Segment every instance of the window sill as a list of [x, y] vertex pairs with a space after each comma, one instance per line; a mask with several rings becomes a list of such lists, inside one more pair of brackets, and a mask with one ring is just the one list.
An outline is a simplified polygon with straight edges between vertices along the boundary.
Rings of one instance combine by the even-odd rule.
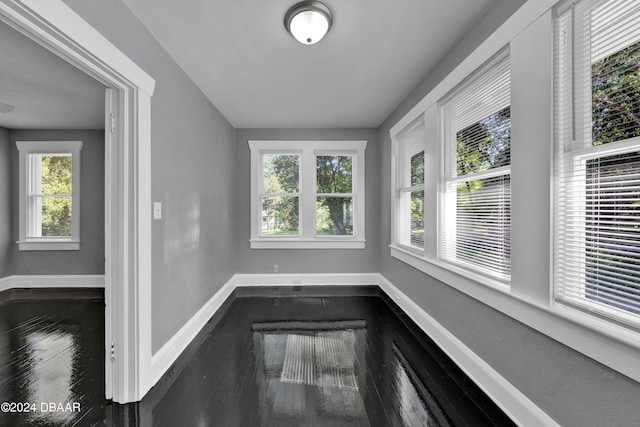
[[44, 241], [18, 241], [18, 247], [19, 251], [74, 251], [80, 249], [80, 241], [70, 241], [66, 240], [62, 241], [42, 240]]
[[637, 369], [637, 359], [640, 352], [640, 332], [591, 316], [565, 305], [554, 303], [547, 305], [537, 303], [524, 296], [512, 292], [509, 286], [501, 282], [492, 280], [457, 267], [424, 258], [396, 246], [390, 246], [391, 256], [411, 266], [443, 283], [532, 328], [610, 367], [640, 383], [640, 375]]
[[366, 240], [344, 239], [319, 239], [315, 240], [285, 239], [277, 238], [275, 239], [254, 239], [250, 240], [250, 248], [253, 249], [364, 249]]
[[437, 277], [445, 271], [448, 273], [453, 273], [470, 286], [480, 286], [489, 287], [502, 292], [508, 292], [510, 288], [509, 284], [496, 279], [491, 278], [467, 269], [463, 267], [459, 267], [453, 264], [445, 263], [425, 258], [422, 252], [409, 249], [400, 246], [390, 245], [391, 256], [433, 277]]

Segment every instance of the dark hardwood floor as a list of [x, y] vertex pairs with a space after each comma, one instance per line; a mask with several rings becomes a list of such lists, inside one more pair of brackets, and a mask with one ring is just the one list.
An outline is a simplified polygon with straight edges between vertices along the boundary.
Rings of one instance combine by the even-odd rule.
[[5, 412], [6, 408], [0, 411], [0, 426], [98, 425], [105, 419], [104, 382], [104, 298], [103, 290], [76, 290], [70, 289], [40, 290], [11, 290], [0, 293], [0, 404], [15, 404], [9, 410], [22, 412]]
[[[35, 402], [37, 410], [20, 413], [0, 413], [0, 426], [33, 425], [286, 426], [479, 426], [513, 424], [389, 299], [375, 288], [281, 288], [274, 289], [240, 289], [230, 298], [168, 372], [140, 403], [125, 405], [112, 404], [104, 401], [103, 336], [104, 332], [103, 301], [101, 293], [12, 291], [0, 295], [0, 402]], [[79, 410], [41, 411], [41, 402], [79, 403]]]

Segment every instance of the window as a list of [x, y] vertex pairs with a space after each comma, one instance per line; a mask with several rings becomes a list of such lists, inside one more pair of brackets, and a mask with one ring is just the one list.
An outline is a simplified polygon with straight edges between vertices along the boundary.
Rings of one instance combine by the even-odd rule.
[[636, 1], [583, 1], [560, 9], [556, 22], [556, 99], [555, 200], [554, 280], [556, 301], [625, 324], [640, 325], [640, 75], [640, 4]]
[[272, 154], [266, 153], [261, 156], [262, 164], [262, 194], [261, 198], [262, 216], [262, 236], [268, 236], [299, 235], [299, 204], [300, 194], [299, 190], [300, 154]]
[[510, 280], [510, 132], [511, 128], [510, 109], [510, 66], [508, 52], [504, 52], [485, 66], [470, 80], [441, 103], [441, 118], [444, 149], [444, 176], [441, 205], [441, 239], [440, 256], [443, 261], [450, 262], [503, 281]]
[[251, 248], [364, 248], [364, 152], [367, 141], [249, 141], [252, 161]]
[[353, 227], [353, 155], [335, 155], [330, 153], [322, 154], [316, 153], [316, 205], [315, 230], [317, 236], [353, 236], [354, 232]]
[[20, 231], [19, 250], [78, 250], [80, 241], [79, 231], [80, 159], [81, 141], [16, 141], [19, 154], [19, 193]]
[[424, 119], [420, 117], [401, 132], [395, 140], [396, 170], [395, 216], [395, 243], [413, 250], [424, 250], [425, 206], [425, 153], [424, 130]]
[[[552, 6], [552, 2], [529, 2], [438, 83], [390, 129], [391, 149], [389, 207], [392, 218], [390, 256], [465, 294], [638, 381], [637, 361], [640, 349], [640, 133], [639, 53], [640, 49], [640, 1], [567, 0]], [[400, 190], [408, 187], [398, 180], [402, 166], [398, 148], [403, 137], [421, 120], [424, 124], [424, 249], [401, 242], [397, 214]]]

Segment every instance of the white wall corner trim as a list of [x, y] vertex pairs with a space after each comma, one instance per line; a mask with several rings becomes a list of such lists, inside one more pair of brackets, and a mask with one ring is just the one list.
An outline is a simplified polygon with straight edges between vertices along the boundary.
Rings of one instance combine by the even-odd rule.
[[48, 288], [105, 288], [105, 275], [14, 275], [0, 278], [0, 292], [12, 289], [25, 289]]
[[558, 424], [514, 386], [503, 377], [481, 358], [471, 350], [383, 276], [379, 275], [378, 285], [429, 337], [517, 424], [527, 426], [531, 425], [560, 426]]

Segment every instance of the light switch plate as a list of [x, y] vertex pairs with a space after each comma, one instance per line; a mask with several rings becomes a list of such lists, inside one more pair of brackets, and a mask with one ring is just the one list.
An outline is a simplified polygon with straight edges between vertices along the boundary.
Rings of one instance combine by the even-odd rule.
[[154, 220], [158, 220], [162, 218], [162, 203], [160, 202], [154, 202], [153, 205], [153, 216]]

